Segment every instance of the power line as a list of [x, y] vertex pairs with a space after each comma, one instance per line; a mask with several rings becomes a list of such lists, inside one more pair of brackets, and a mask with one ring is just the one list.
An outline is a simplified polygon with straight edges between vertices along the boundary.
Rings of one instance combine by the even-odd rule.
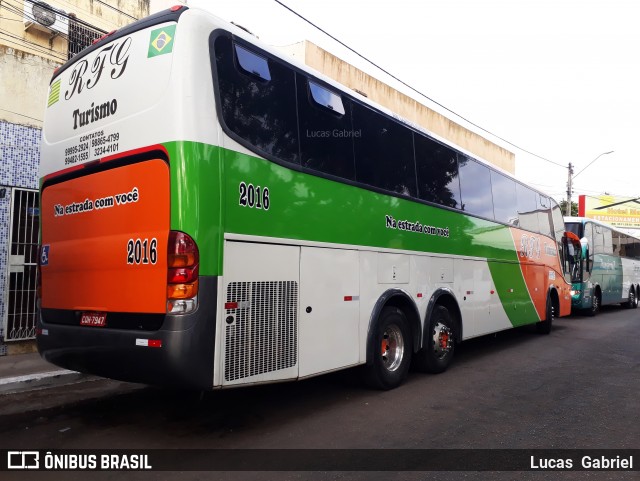
[[135, 17], [105, 2], [101, 0], [94, 0], [99, 3], [104, 5], [119, 13], [132, 19], [137, 21], [139, 19]]
[[[47, 49], [38, 44], [21, 38], [8, 33], [0, 29], [0, 34], [15, 40], [9, 40], [5, 39], [6, 42], [11, 43], [21, 48], [29, 47], [33, 49], [40, 54], [49, 56], [56, 60], [60, 61], [62, 63], [66, 62], [66, 58], [55, 54], [62, 53], [56, 51]], [[17, 43], [16, 40], [20, 42], [21, 43]]]
[[[92, 11], [82, 8], [78, 5], [76, 5], [66, 0], [58, 0], [59, 3], [63, 3], [67, 5], [74, 15], [76, 11], [80, 12], [84, 12], [88, 17], [93, 17], [96, 15]], [[100, 20], [113, 26], [118, 29], [120, 26], [118, 23], [104, 18], [100, 18]], [[70, 19], [75, 17], [73, 15], [67, 14]]]
[[541, 156], [521, 147], [486, 129], [471, 121], [465, 117], [452, 110], [423, 93], [399, 78], [346, 44], [296, 11], [279, 0], [273, 0], [277, 3], [301, 19], [350, 51], [387, 75], [411, 90], [421, 96], [450, 113], [463, 120], [469, 124], [519, 150], [535, 157], [539, 159], [563, 168], [567, 168], [566, 166]]

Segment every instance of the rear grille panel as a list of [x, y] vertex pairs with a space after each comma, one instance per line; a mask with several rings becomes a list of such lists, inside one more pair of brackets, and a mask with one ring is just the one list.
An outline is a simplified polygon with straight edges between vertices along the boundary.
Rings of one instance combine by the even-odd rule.
[[224, 372], [226, 381], [233, 381], [289, 368], [295, 366], [297, 361], [298, 299], [298, 283], [294, 281], [273, 281], [271, 282], [232, 282], [227, 286], [226, 303], [237, 303], [238, 308], [226, 310], [226, 318], [233, 317], [233, 323], [225, 325], [225, 361]]

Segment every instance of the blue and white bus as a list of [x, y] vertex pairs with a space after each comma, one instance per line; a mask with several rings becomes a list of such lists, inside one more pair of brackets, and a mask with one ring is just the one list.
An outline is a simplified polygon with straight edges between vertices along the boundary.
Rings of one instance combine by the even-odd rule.
[[591, 219], [579, 217], [566, 217], [565, 222], [566, 230], [575, 234], [580, 238], [582, 246], [582, 257], [576, 264], [572, 274], [572, 310], [583, 310], [592, 316], [596, 314], [602, 305], [622, 303], [629, 308], [637, 308], [640, 291], [640, 239], [620, 231], [610, 226]]

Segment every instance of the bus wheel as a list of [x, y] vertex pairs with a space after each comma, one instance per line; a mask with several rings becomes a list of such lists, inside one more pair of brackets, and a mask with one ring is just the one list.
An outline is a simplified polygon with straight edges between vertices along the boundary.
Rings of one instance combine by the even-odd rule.
[[554, 305], [550, 296], [548, 296], [546, 306], [546, 320], [536, 323], [536, 331], [541, 334], [550, 334], [552, 328], [552, 324], [555, 317], [555, 309]]
[[455, 348], [455, 339], [454, 324], [449, 311], [446, 307], [438, 305], [434, 309], [429, 321], [428, 329], [425, 339], [425, 344], [422, 349], [418, 352], [416, 362], [416, 367], [423, 372], [438, 373], [444, 372], [448, 368], [452, 361]]
[[632, 309], [637, 307], [637, 301], [633, 287], [632, 286], [629, 291], [628, 301], [625, 303], [625, 307], [629, 309]]
[[392, 389], [400, 385], [407, 375], [411, 360], [412, 346], [410, 331], [406, 317], [400, 309], [393, 307], [385, 307], [382, 311], [376, 328], [373, 346], [373, 364], [365, 366], [365, 380], [369, 386], [379, 389], [386, 390]]
[[592, 298], [592, 306], [586, 312], [587, 315], [591, 317], [595, 316], [599, 311], [601, 302], [600, 303], [599, 293], [595, 292]]

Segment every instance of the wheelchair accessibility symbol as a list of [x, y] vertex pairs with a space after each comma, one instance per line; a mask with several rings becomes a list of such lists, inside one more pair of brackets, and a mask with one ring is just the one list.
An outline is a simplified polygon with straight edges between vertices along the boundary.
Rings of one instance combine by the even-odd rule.
[[50, 245], [43, 245], [41, 250], [40, 265], [44, 266], [48, 265]]

